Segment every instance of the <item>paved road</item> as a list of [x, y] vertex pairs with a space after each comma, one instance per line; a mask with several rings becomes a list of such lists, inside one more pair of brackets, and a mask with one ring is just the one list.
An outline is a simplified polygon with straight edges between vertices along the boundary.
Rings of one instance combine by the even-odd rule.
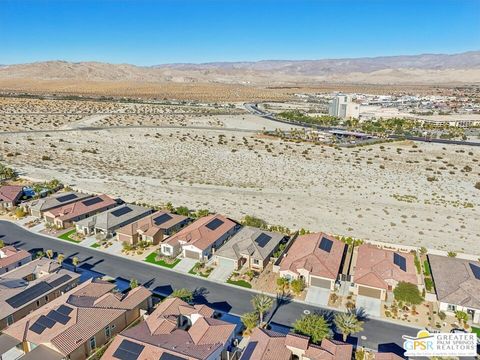
[[[0, 220], [0, 239], [5, 242], [33, 252], [43, 249], [52, 249], [56, 252], [63, 253], [67, 259], [77, 255], [81, 262], [81, 266], [114, 277], [120, 277], [127, 279], [135, 278], [141, 283], [150, 288], [164, 294], [168, 294], [175, 288], [203, 289], [204, 294], [198, 298], [198, 302], [203, 302], [220, 311], [227, 311], [235, 315], [243, 314], [252, 310], [250, 302], [253, 293], [243, 289], [213, 282], [199, 278], [167, 270], [163, 268], [137, 262], [117, 256], [82, 247], [65, 241], [59, 240], [33, 233], [10, 222]], [[359, 338], [351, 340], [373, 349], [398, 347], [402, 343], [401, 336], [405, 334], [416, 335], [416, 329], [370, 318], [365, 324], [363, 333], [358, 334]], [[311, 312], [322, 310], [320, 308], [296, 302], [290, 302], [281, 306], [274, 312], [271, 321], [280, 325], [289, 326], [307, 310]], [[360, 336], [367, 337], [361, 340]]]
[[[328, 127], [317, 125], [278, 119], [270, 113], [264, 111], [258, 108], [257, 104], [246, 103], [244, 106], [251, 113], [272, 121], [299, 126], [306, 128], [313, 128], [319, 130], [327, 131], [332, 130], [346, 130], [338, 127]], [[460, 140], [438, 139], [428, 139], [424, 137], [411, 136], [389, 135], [388, 138], [391, 139], [404, 139], [413, 141], [426, 142], [445, 144], [460, 145], [475, 146], [480, 147], [480, 142], [469, 142]]]

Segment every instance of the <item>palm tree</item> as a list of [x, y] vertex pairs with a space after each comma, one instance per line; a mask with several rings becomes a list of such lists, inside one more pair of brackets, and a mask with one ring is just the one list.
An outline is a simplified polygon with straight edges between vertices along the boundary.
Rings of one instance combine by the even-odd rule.
[[260, 319], [260, 324], [264, 323], [263, 322], [264, 314], [272, 307], [273, 303], [273, 299], [270, 297], [264, 294], [259, 294], [255, 296], [254, 296], [251, 301], [253, 308], [258, 312]]
[[363, 321], [359, 320], [355, 314], [351, 312], [346, 313], [340, 312], [342, 313], [336, 313], [334, 320], [334, 323], [338, 331], [340, 331], [343, 337], [343, 341], [345, 342], [350, 334], [359, 332], [363, 330]]
[[286, 289], [287, 289], [289, 285], [289, 281], [287, 278], [283, 277], [279, 277], [278, 279], [277, 277], [277, 286], [280, 292], [284, 293]]
[[178, 298], [186, 302], [190, 302], [189, 303], [193, 301], [193, 292], [188, 289], [184, 288], [179, 288], [181, 289], [175, 289], [170, 296]]
[[45, 253], [45, 254], [49, 260], [53, 258], [53, 250], [49, 249], [50, 250], [46, 250]]
[[79, 264], [79, 258], [76, 256], [75, 255], [72, 259], [72, 264], [74, 267], [74, 271], [76, 272], [78, 264]]
[[61, 266], [65, 258], [66, 257], [62, 254], [58, 254], [57, 259], [58, 264]]
[[241, 316], [241, 321], [245, 327], [245, 335], [246, 335], [250, 334], [253, 329], [257, 326], [258, 322], [258, 316], [259, 316], [257, 312], [251, 312], [245, 314]]

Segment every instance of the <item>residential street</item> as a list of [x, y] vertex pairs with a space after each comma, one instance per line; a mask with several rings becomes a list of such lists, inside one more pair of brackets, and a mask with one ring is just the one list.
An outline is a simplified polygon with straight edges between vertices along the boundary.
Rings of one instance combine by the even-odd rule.
[[[198, 301], [207, 303], [215, 309], [229, 312], [235, 315], [240, 315], [252, 310], [250, 302], [253, 293], [243, 288], [229, 286], [165, 269], [161, 267], [134, 261], [126, 258], [108, 254], [89, 248], [82, 247], [62, 240], [58, 240], [32, 233], [21, 227], [7, 221], [0, 220], [0, 239], [9, 244], [31, 251], [35, 252], [41, 249], [51, 249], [59, 253], [63, 253], [67, 259], [78, 255], [81, 267], [93, 270], [114, 277], [121, 277], [128, 280], [135, 278], [150, 289], [166, 295], [176, 288], [198, 289], [201, 294]], [[358, 334], [358, 343], [368, 348], [395, 351], [392, 347], [396, 344], [397, 352], [402, 343], [402, 335], [416, 335], [417, 330], [413, 328], [382, 321], [371, 319], [365, 323], [363, 332]], [[307, 310], [311, 312], [322, 310], [320, 308], [296, 302], [288, 302], [275, 311], [272, 318], [272, 322], [285, 326], [289, 326]]]

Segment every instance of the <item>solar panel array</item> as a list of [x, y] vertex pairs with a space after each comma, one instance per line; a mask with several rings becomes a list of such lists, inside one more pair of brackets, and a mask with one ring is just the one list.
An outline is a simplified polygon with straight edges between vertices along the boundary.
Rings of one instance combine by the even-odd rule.
[[324, 251], [330, 253], [331, 250], [333, 245], [333, 241], [327, 238], [323, 237], [322, 238], [320, 242], [319, 247], [319, 248]]
[[214, 230], [215, 230], [223, 224], [225, 223], [222, 220], [215, 218], [207, 224], [206, 225], [207, 228], [213, 231]]
[[158, 226], [172, 219], [172, 216], [166, 213], [163, 214], [158, 216], [153, 219], [153, 222]]
[[76, 199], [79, 197], [75, 194], [68, 194], [56, 198], [57, 200], [58, 201], [63, 203], [64, 202]]
[[46, 293], [52, 290], [52, 286], [46, 282], [42, 281], [26, 289], [22, 292], [5, 300], [10, 306], [14, 308], [18, 308], [41, 296]]
[[138, 359], [139, 355], [143, 351], [144, 347], [143, 345], [135, 343], [131, 341], [127, 340], [123, 340], [120, 344], [119, 346], [114, 353], [113, 356], [118, 359], [123, 360], [134, 360]]
[[52, 328], [57, 322], [63, 325], [67, 324], [72, 317], [68, 316], [73, 309], [67, 306], [62, 305], [56, 310], [51, 310], [46, 316], [44, 315], [40, 316], [28, 329], [38, 334], [42, 334], [46, 328]]
[[128, 213], [134, 211], [131, 208], [127, 207], [122, 207], [122, 208], [115, 210], [111, 212], [112, 215], [118, 217], [122, 216]]
[[405, 257], [402, 256], [397, 253], [394, 253], [394, 264], [398, 266], [402, 271], [406, 272], [406, 261]]
[[160, 356], [159, 360], [186, 360], [186, 358], [178, 356], [173, 354], [168, 353], [164, 353]]
[[49, 283], [52, 288], [54, 288], [66, 282], [72, 278], [70, 275], [66, 274], [65, 274], [54, 280]]
[[97, 197], [90, 198], [83, 201], [81, 202], [86, 206], [91, 206], [98, 203], [103, 202], [103, 199], [101, 197], [95, 196]]
[[261, 233], [255, 240], [256, 244], [262, 248], [268, 244], [268, 242], [273, 238], [269, 235], [264, 233]]
[[480, 280], [480, 266], [478, 266], [472, 263], [469, 263], [471, 269], [474, 276], [477, 280]]

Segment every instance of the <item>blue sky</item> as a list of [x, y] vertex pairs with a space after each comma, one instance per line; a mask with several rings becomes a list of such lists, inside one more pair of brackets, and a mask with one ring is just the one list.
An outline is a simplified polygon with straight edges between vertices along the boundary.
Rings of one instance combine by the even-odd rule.
[[315, 59], [428, 53], [453, 53], [480, 49], [480, 0], [278, 0], [223, 0], [167, 0], [163, 1], [123, 0], [83, 0], [45, 1], [0, 0], [0, 64], [8, 64], [50, 60], [91, 61], [145, 65], [180, 62], [238, 61], [272, 59]]

